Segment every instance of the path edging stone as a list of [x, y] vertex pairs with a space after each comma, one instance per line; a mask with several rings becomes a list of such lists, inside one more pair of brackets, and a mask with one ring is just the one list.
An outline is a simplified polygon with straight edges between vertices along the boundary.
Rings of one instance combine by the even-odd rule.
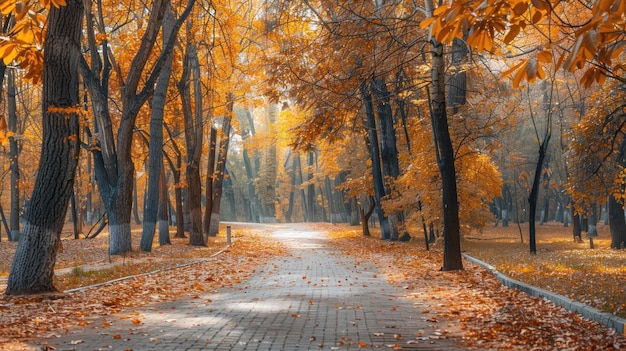
[[522, 282], [509, 277], [500, 272], [494, 267], [484, 262], [465, 253], [462, 253], [463, 257], [469, 261], [486, 269], [500, 281], [503, 285], [523, 292], [528, 295], [545, 299], [570, 311], [576, 312], [588, 319], [595, 321], [615, 330], [621, 334], [626, 336], [625, 328], [626, 320], [610, 313], [603, 312], [595, 308], [561, 295]]

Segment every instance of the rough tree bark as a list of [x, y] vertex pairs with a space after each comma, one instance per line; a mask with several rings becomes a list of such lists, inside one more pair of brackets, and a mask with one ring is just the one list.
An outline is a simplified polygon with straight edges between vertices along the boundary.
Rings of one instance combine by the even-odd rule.
[[30, 205], [24, 216], [23, 236], [19, 242], [9, 277], [6, 293], [11, 294], [37, 293], [54, 291], [53, 278], [56, 255], [60, 242], [60, 236], [69, 202], [72, 195], [76, 167], [78, 163], [80, 130], [79, 121], [79, 77], [78, 66], [81, 55], [80, 41], [83, 10], [83, 2], [79, 0], [68, 0], [67, 5], [58, 8], [51, 6], [48, 21], [48, 28], [44, 45], [44, 58], [42, 104], [43, 140], [39, 167]]

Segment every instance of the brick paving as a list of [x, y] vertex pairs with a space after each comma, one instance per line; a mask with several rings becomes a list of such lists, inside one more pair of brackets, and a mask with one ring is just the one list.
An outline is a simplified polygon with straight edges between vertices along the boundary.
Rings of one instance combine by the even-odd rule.
[[[237, 286], [195, 299], [185, 299], [171, 302], [154, 304], [121, 313], [120, 316], [128, 316], [132, 311], [143, 323], [136, 326], [131, 319], [107, 318], [112, 324], [106, 327], [89, 327], [47, 341], [58, 350], [186, 350], [190, 351], [209, 350], [394, 350], [450, 350], [461, 349], [454, 338], [448, 338], [421, 314], [421, 307], [402, 297], [403, 291], [391, 286], [372, 264], [358, 263], [329, 248], [323, 233], [299, 231], [297, 225], [275, 225], [273, 237], [286, 243], [291, 255], [278, 257], [266, 266], [259, 268], [253, 277]], [[95, 322], [90, 325], [103, 325]]]

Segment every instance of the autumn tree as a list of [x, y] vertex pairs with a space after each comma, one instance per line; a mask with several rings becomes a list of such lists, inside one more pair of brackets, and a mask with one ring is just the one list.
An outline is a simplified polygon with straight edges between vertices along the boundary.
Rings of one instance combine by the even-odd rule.
[[131, 60], [127, 74], [118, 78], [123, 81], [121, 95], [122, 108], [119, 125], [114, 125], [109, 108], [109, 83], [112, 67], [111, 55], [106, 23], [104, 23], [103, 6], [98, 6], [96, 12], [89, 3], [86, 7], [88, 23], [87, 28], [89, 52], [89, 61], [85, 57], [81, 62], [81, 72], [85, 83], [90, 93], [96, 127], [99, 137], [97, 141], [98, 146], [93, 148], [95, 159], [96, 178], [99, 190], [109, 217], [110, 241], [110, 254], [122, 254], [132, 250], [131, 242], [130, 227], [134, 178], [134, 164], [132, 158], [133, 135], [137, 116], [141, 108], [152, 95], [161, 70], [171, 54], [179, 29], [193, 7], [194, 0], [190, 0], [184, 10], [178, 17], [172, 29], [168, 42], [164, 45], [153, 66], [147, 67], [161, 28], [165, 11], [169, 3], [167, 0], [155, 0], [149, 11], [150, 15], [141, 38], [141, 42]]
[[65, 219], [66, 212], [73, 189], [75, 170], [78, 163], [80, 130], [79, 125], [79, 118], [81, 111], [79, 95], [79, 77], [78, 66], [81, 54], [80, 38], [83, 13], [83, 2], [70, 0], [65, 3], [53, 3], [50, 9], [44, 45], [43, 69], [42, 120], [44, 133], [39, 168], [31, 201], [24, 218], [23, 236], [18, 245], [9, 277], [6, 294], [18, 294], [56, 291], [52, 281], [61, 232]]

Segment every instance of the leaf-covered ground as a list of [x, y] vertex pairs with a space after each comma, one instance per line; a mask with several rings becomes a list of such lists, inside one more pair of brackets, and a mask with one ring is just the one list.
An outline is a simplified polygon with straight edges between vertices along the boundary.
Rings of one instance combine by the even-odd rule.
[[[537, 226], [537, 255], [529, 255], [528, 230], [526, 223], [519, 228], [513, 223], [508, 228], [496, 227], [485, 228], [482, 232], [468, 235], [462, 246], [470, 255], [490, 264], [503, 273], [513, 278], [568, 297], [596, 308], [626, 318], [626, 250], [610, 250], [610, 234], [608, 226], [598, 225], [599, 236], [593, 238], [594, 249], [590, 248], [589, 238], [584, 235], [581, 241], [574, 241], [571, 227], [564, 227], [561, 223], [550, 223]], [[520, 238], [520, 229], [524, 238], [524, 244]]]
[[[64, 290], [130, 275], [136, 277], [69, 293], [27, 297], [1, 297], [0, 306], [0, 350], [23, 350], [27, 339], [48, 338], [69, 329], [92, 324], [97, 316], [110, 315], [130, 307], [182, 297], [192, 297], [238, 283], [250, 276], [259, 267], [278, 256], [287, 254], [284, 247], [267, 237], [266, 230], [254, 226], [236, 224], [233, 231], [237, 244], [211, 259], [214, 254], [225, 247], [225, 240], [220, 236], [206, 248], [190, 247], [184, 239], [175, 239], [172, 246], [155, 247], [152, 253], [134, 253], [126, 257], [107, 257], [107, 236], [93, 240], [64, 240], [64, 252], [59, 255], [58, 267], [66, 269], [58, 272], [56, 286]], [[420, 240], [403, 243], [392, 243], [360, 236], [359, 228], [340, 225], [316, 224], [314, 229], [329, 231], [336, 248], [360, 261], [375, 262], [392, 283], [400, 287], [423, 311], [421, 318], [438, 326], [441, 334], [427, 337], [455, 337], [462, 340], [462, 345], [469, 349], [560, 350], [626, 350], [626, 340], [615, 332], [547, 302], [504, 287], [484, 269], [465, 262], [465, 270], [458, 272], [440, 272], [441, 256], [439, 244], [427, 252]], [[496, 234], [483, 232], [465, 240], [464, 246], [476, 256], [474, 244], [493, 256], [500, 257], [497, 252], [511, 254], [513, 249], [499, 250], [498, 235], [514, 241], [509, 234]], [[2, 242], [0, 248], [1, 257], [11, 257], [16, 245]], [[547, 242], [540, 242], [540, 253], [533, 260], [556, 252], [556, 247], [549, 249]], [[6, 259], [0, 265], [0, 272], [8, 273], [9, 265]], [[520, 259], [518, 267], [525, 267], [521, 258], [508, 258], [514, 268], [514, 259]], [[581, 256], [570, 254], [572, 262]], [[5, 281], [0, 281], [0, 289], [4, 290]], [[618, 261], [606, 261], [617, 266]]]
[[[284, 249], [278, 242], [267, 240], [262, 231], [248, 229], [244, 224], [232, 231], [237, 244], [214, 257], [209, 257], [227, 246], [223, 237], [210, 243], [209, 247], [200, 248], [187, 245], [188, 239], [174, 239], [173, 244], [160, 248], [155, 246], [152, 253], [134, 253], [126, 257], [115, 257], [110, 264], [106, 247], [107, 237], [90, 240], [64, 240], [64, 253], [58, 256], [58, 267], [71, 267], [78, 263], [82, 265], [80, 269], [67, 269], [65, 273], [57, 274], [56, 287], [63, 290], [131, 275], [136, 277], [69, 293], [14, 297], [4, 295], [0, 300], [0, 350], [24, 350], [27, 339], [47, 338], [69, 329], [91, 324], [94, 317], [113, 314], [129, 307], [170, 300], [182, 297], [193, 297], [203, 292], [213, 292], [222, 287], [231, 286], [245, 280], [258, 268], [277, 255], [281, 255]], [[0, 250], [1, 257], [12, 257], [15, 247], [13, 243], [1, 242]], [[6, 275], [10, 265], [3, 261], [2, 272]], [[4, 291], [7, 283], [0, 280], [0, 290]], [[90, 275], [89, 270], [96, 268], [95, 273]], [[146, 272], [156, 272], [148, 275], [138, 275]]]
[[422, 241], [417, 240], [406, 243], [397, 243], [381, 241], [375, 237], [363, 238], [358, 231], [338, 230], [332, 234], [336, 239], [336, 245], [346, 253], [360, 259], [374, 261], [391, 282], [405, 290], [407, 296], [427, 310], [423, 318], [434, 323], [444, 324], [445, 332], [453, 336], [461, 336], [464, 344], [468, 349], [495, 350], [626, 350], [626, 339], [614, 331], [557, 306], [545, 300], [532, 297], [518, 291], [504, 287], [485, 269], [464, 261], [464, 270], [457, 272], [441, 272], [441, 247], [437, 244], [426, 252]]

